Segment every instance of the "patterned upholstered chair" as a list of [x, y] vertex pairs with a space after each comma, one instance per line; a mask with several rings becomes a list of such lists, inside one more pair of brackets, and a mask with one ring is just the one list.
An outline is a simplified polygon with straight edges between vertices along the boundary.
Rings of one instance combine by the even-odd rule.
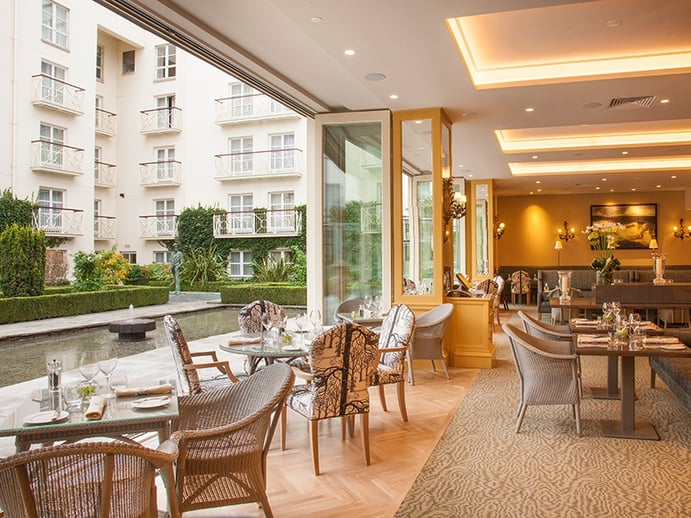
[[[311, 382], [295, 386], [286, 400], [286, 407], [296, 412], [309, 420], [313, 463], [315, 476], [319, 474], [318, 421], [338, 417], [346, 419], [359, 414], [361, 419], [361, 434], [366, 465], [370, 465], [369, 442], [369, 382], [377, 365], [379, 356], [377, 346], [379, 338], [374, 331], [354, 323], [340, 323], [325, 331], [314, 339], [310, 352]], [[282, 417], [281, 446], [285, 450], [286, 442], [286, 418], [285, 410]], [[345, 440], [345, 427], [342, 427], [342, 439]]]
[[[176, 319], [171, 315], [166, 315], [163, 320], [165, 332], [170, 345], [176, 369], [178, 384], [178, 394], [195, 394], [214, 389], [239, 380], [232, 371], [228, 361], [219, 361], [215, 351], [203, 351], [191, 352], [184, 335]], [[206, 373], [210, 369], [221, 373], [204, 378], [200, 375], [199, 371]], [[212, 360], [195, 364], [194, 358], [206, 357]]]
[[380, 399], [383, 409], [387, 411], [384, 386], [388, 384], [396, 384], [398, 403], [401, 416], [404, 421], [408, 421], [405, 399], [406, 371], [406, 357], [410, 342], [415, 329], [415, 316], [407, 305], [398, 305], [391, 308], [382, 323], [378, 344], [380, 356], [378, 366], [372, 377], [370, 384], [379, 388]]
[[250, 303], [241, 308], [238, 314], [238, 323], [242, 333], [247, 334], [259, 333], [263, 330], [262, 323], [265, 315], [273, 322], [274, 326], [279, 326], [286, 317], [285, 309], [281, 306], [270, 301], [264, 300], [258, 300]]
[[161, 475], [168, 496], [169, 516], [175, 518], [180, 516], [175, 495], [173, 464], [179, 453], [173, 441], [165, 441], [155, 450], [140, 445], [112, 441], [108, 442], [80, 442], [36, 449], [22, 452], [0, 460], [0, 506], [6, 518], [19, 517], [60, 517], [123, 516], [149, 518], [158, 518], [157, 493], [155, 481], [157, 473]]
[[511, 292], [512, 304], [515, 304], [518, 295], [519, 300], [523, 301], [523, 297], [525, 296], [527, 306], [531, 304], [531, 280], [530, 276], [527, 272], [519, 270], [512, 273], [510, 278], [511, 280]]
[[293, 386], [294, 376], [290, 366], [277, 362], [250, 376], [241, 382], [207, 393], [179, 397], [179, 408], [180, 416], [177, 429], [170, 438], [178, 445], [179, 453], [176, 469], [177, 496], [181, 512], [255, 502], [259, 503], [266, 517], [271, 517], [272, 513], [266, 493], [267, 469], [267, 456], [282, 411], [285, 398]]
[[449, 303], [444, 303], [424, 313], [416, 318], [414, 336], [409, 348], [408, 360], [409, 366], [409, 376], [411, 384], [414, 385], [413, 360], [418, 359], [427, 359], [431, 360], [433, 370], [436, 371], [435, 360], [440, 360], [447, 380], [450, 378], [446, 364], [446, 353], [443, 348], [443, 341], [453, 309], [453, 305]]
[[528, 405], [548, 405], [567, 404], [572, 406], [576, 424], [576, 433], [581, 436], [580, 411], [580, 401], [578, 376], [577, 355], [573, 353], [571, 343], [560, 341], [549, 341], [534, 337], [507, 323], [502, 327], [509, 339], [520, 382], [520, 403], [515, 430], [518, 434]]

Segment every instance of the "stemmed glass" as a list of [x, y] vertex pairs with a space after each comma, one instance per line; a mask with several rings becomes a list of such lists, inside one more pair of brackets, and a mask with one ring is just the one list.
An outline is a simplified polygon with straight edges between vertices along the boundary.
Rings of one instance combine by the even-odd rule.
[[262, 326], [263, 330], [262, 337], [262, 345], [264, 345], [267, 339], [267, 337], [272, 326], [273, 326], [273, 322], [269, 316], [269, 315], [265, 313], [265, 314], [262, 315]]
[[322, 321], [321, 312], [315, 309], [310, 311], [309, 315], [309, 319], [313, 327], [315, 336], [319, 334], [322, 325]]
[[296, 327], [298, 328], [298, 332], [300, 335], [300, 340], [302, 345], [304, 345], [304, 341], [303, 330], [307, 324], [307, 316], [303, 313], [299, 315], [298, 316], [295, 320]]
[[80, 372], [85, 379], [87, 384], [91, 384], [99, 371], [97, 351], [90, 350], [82, 352], [80, 356], [79, 369]]
[[112, 347], [106, 347], [100, 351], [100, 354], [98, 362], [98, 369], [106, 376], [106, 385], [110, 395], [112, 395], [113, 389], [111, 383], [111, 377], [112, 373], [116, 367], [118, 359], [116, 350]]

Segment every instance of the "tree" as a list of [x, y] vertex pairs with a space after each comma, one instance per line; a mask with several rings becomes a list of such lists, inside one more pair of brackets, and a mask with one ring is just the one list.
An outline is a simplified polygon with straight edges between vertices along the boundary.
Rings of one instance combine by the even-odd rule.
[[0, 235], [8, 227], [15, 223], [21, 226], [31, 226], [34, 204], [30, 201], [17, 199], [8, 187], [0, 195]]
[[5, 296], [9, 297], [30, 296], [37, 296], [43, 293], [45, 271], [46, 239], [43, 231], [34, 229], [29, 226], [23, 226], [13, 223], [0, 234], [0, 287]]

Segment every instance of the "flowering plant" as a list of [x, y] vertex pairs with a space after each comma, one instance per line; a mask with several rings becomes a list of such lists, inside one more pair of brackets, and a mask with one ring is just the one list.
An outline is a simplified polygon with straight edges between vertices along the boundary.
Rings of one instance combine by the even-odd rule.
[[590, 266], [599, 272], [601, 277], [605, 280], [612, 279], [614, 271], [620, 269], [621, 264], [619, 260], [615, 257], [614, 252], [622, 238], [620, 232], [625, 229], [622, 224], [610, 222], [605, 222], [601, 223], [595, 223], [587, 227], [583, 232], [587, 234], [587, 238], [594, 255], [594, 258]]

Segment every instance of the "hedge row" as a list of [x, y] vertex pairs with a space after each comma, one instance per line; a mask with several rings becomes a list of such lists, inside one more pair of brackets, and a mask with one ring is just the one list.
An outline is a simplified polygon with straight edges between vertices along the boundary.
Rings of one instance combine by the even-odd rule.
[[307, 302], [307, 291], [305, 286], [294, 286], [289, 284], [279, 283], [269, 283], [265, 284], [247, 283], [248, 284], [228, 285], [220, 287], [221, 302], [225, 304], [246, 304], [255, 300], [269, 300], [277, 304], [289, 306], [306, 306]]
[[138, 286], [119, 288], [101, 291], [44, 295], [32, 297], [17, 297], [0, 299], [0, 324], [69, 316], [127, 308], [131, 304], [135, 306], [144, 306], [168, 303], [169, 289], [165, 287]]

